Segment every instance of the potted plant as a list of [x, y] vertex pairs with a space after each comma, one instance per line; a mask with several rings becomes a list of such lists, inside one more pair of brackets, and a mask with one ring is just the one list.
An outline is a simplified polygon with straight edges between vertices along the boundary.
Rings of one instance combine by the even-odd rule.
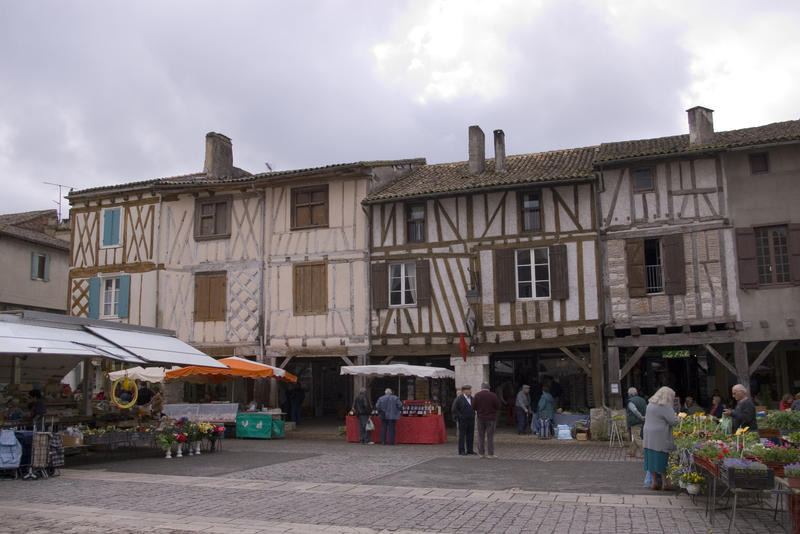
[[719, 477], [728, 487], [733, 488], [760, 489], [773, 489], [775, 473], [764, 464], [757, 461], [729, 457], [722, 460], [720, 468]]
[[172, 431], [161, 431], [156, 436], [156, 441], [165, 453], [165, 458], [171, 458], [171, 449], [176, 440], [175, 435]]
[[796, 463], [787, 464], [784, 468], [784, 476], [787, 480], [789, 487], [797, 489], [800, 489], [800, 463], [796, 462]]
[[680, 477], [681, 484], [687, 491], [691, 495], [699, 495], [704, 479], [698, 472], [684, 472]]
[[772, 442], [768, 440], [764, 440], [762, 444], [754, 446], [749, 449], [751, 454], [762, 461], [770, 468], [774, 470], [777, 476], [784, 476], [784, 467], [789, 464], [793, 463], [800, 462], [800, 450], [787, 444], [782, 446], [777, 446]]
[[781, 433], [788, 433], [788, 431], [800, 430], [800, 411], [768, 411], [765, 417], [759, 423], [759, 436], [763, 438], [776, 438], [780, 437]]

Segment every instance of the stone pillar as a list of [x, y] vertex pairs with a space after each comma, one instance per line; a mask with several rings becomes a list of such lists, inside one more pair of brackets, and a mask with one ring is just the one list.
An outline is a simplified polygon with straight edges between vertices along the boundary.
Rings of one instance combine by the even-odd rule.
[[454, 367], [456, 376], [455, 381], [456, 391], [460, 391], [461, 386], [465, 384], [471, 385], [475, 393], [480, 390], [481, 383], [485, 382], [489, 383], [489, 365], [490, 359], [489, 355], [482, 355], [468, 354], [466, 362], [461, 356], [453, 356], [450, 360], [451, 365]]
[[591, 368], [592, 390], [594, 407], [599, 407], [603, 405], [603, 379], [603, 364], [602, 351], [601, 347], [598, 343], [590, 344], [590, 356]]

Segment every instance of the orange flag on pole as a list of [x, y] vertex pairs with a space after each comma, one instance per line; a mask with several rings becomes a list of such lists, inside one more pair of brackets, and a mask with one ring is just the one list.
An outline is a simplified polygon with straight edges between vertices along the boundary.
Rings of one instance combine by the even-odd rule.
[[464, 335], [463, 333], [460, 333], [460, 340], [459, 345], [461, 354], [464, 361], [468, 360], [467, 359], [467, 346]]

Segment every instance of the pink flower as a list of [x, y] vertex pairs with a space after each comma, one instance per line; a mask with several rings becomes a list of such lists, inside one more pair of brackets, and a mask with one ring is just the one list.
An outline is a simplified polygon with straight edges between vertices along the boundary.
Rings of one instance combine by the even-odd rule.
[[187, 437], [186, 434], [183, 433], [179, 433], [175, 435], [177, 443], [183, 443], [187, 441]]
[[717, 457], [718, 460], [720, 460], [724, 458], [724, 455], [722, 454], [718, 454]]

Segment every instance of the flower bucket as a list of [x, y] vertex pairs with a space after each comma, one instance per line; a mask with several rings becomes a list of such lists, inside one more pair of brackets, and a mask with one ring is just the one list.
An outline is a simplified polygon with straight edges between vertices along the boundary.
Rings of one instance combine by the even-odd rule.
[[698, 495], [700, 492], [700, 488], [699, 484], [687, 484], [686, 483], [685, 488], [688, 494], [693, 495]]
[[688, 486], [687, 485], [683, 480], [679, 480], [679, 487], [684, 489]]
[[790, 488], [796, 489], [800, 489], [800, 477], [799, 477], [789, 476], [791, 477], [786, 477], [787, 482]]

